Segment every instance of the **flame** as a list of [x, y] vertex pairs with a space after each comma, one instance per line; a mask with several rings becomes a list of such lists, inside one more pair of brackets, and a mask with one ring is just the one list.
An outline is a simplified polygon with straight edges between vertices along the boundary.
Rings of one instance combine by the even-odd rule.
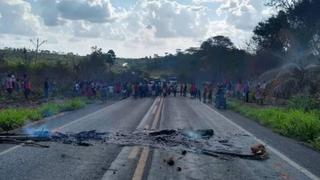
[[47, 137], [51, 134], [50, 133], [49, 129], [45, 126], [40, 126], [42, 127], [35, 128], [27, 127], [22, 130], [27, 134], [27, 135], [39, 137]]

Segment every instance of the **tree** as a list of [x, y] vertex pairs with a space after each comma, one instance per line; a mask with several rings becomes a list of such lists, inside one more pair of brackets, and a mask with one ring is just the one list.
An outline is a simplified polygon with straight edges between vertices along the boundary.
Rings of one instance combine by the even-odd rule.
[[284, 10], [292, 9], [296, 3], [303, 1], [301, 0], [267, 0], [266, 5], [271, 6], [277, 8], [286, 9]]
[[106, 75], [109, 71], [110, 66], [107, 66], [111, 64], [112, 60], [111, 60], [115, 55], [111, 53], [103, 53], [101, 48], [96, 47], [98, 46], [94, 46], [90, 49], [92, 50], [91, 54], [87, 55], [84, 59], [79, 62], [78, 64], [74, 65], [75, 70], [77, 70], [80, 77], [77, 78], [86, 79], [86, 78], [93, 79], [103, 79], [104, 75]]
[[279, 11], [277, 15], [271, 17], [265, 21], [259, 23], [254, 30], [253, 40], [257, 43], [257, 52], [262, 51], [268, 51], [273, 54], [278, 58], [295, 63], [303, 64], [307, 65], [311, 59], [310, 63], [315, 61], [314, 59], [319, 59], [318, 49], [319, 45], [319, 41], [320, 17], [319, 8], [320, 10], [320, 1], [312, 0], [269, 0], [268, 4], [276, 8], [281, 7], [282, 10]]
[[258, 50], [265, 49], [270, 49], [275, 51], [276, 52], [283, 52], [284, 48], [288, 45], [289, 41], [286, 36], [282, 33], [280, 32], [285, 32], [290, 26], [290, 25], [287, 19], [287, 14], [283, 11], [279, 11], [278, 15], [270, 17], [269, 19], [264, 22], [260, 22], [255, 28], [253, 32], [254, 32], [253, 40], [257, 43], [257, 48]]
[[212, 37], [203, 42], [200, 47], [204, 50], [208, 50], [214, 47], [218, 47], [231, 49], [235, 48], [234, 44], [232, 42], [229, 37], [221, 36], [214, 36], [216, 37]]
[[115, 62], [116, 58], [116, 57], [115, 53], [112, 49], [107, 52], [107, 57], [106, 62], [110, 65], [112, 66]]

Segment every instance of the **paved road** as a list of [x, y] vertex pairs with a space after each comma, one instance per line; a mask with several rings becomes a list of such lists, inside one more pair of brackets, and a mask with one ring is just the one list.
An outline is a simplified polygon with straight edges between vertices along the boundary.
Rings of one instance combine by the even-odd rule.
[[[94, 146], [86, 147], [73, 146], [56, 143], [48, 143], [49, 149], [16, 146], [0, 145], [0, 179], [18, 179], [55, 179], [59, 180], [86, 179], [132, 179], [136, 180], [145, 179], [269, 179], [318, 179], [316, 176], [273, 148], [268, 150], [271, 158], [265, 161], [254, 161], [235, 158], [223, 159], [188, 153], [183, 157], [180, 153], [143, 147], [123, 147], [112, 145], [98, 144]], [[129, 132], [141, 129], [161, 129], [184, 128], [194, 129], [211, 128], [215, 130], [215, 136], [226, 138], [240, 149], [249, 150], [250, 145], [260, 142], [257, 138], [222, 115], [199, 101], [179, 97], [177, 98], [170, 97], [163, 99], [159, 98], [153, 99], [128, 99], [103, 107], [86, 109], [60, 117], [54, 118], [39, 124], [33, 125], [29, 128], [45, 127], [51, 130], [57, 130], [65, 132], [76, 132], [84, 130], [113, 131], [119, 130]], [[171, 157], [176, 160], [175, 166], [168, 166], [163, 160]], [[176, 170], [180, 167], [181, 171]]]

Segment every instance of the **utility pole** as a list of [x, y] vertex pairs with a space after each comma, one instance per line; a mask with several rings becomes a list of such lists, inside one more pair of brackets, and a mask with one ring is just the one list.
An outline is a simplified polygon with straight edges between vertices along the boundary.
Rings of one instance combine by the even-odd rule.
[[35, 63], [35, 65], [37, 61], [39, 48], [45, 43], [48, 41], [46, 40], [42, 40], [41, 43], [39, 38], [37, 38], [36, 41], [35, 41], [31, 39], [30, 38], [30, 42], [35, 46], [36, 52]]

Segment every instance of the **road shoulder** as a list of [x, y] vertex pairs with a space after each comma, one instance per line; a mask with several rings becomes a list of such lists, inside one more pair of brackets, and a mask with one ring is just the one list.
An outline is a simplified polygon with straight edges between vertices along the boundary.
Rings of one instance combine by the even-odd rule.
[[[313, 149], [304, 145], [300, 142], [280, 135], [265, 127], [261, 125], [255, 121], [247, 118], [237, 113], [228, 110], [226, 111], [217, 111], [226, 117], [230, 120], [248, 131], [271, 146], [275, 148], [288, 157], [311, 172], [319, 177], [320, 175], [320, 167], [318, 163], [320, 160], [320, 152]], [[211, 106], [213, 109], [215, 108]]]
[[[100, 110], [117, 102], [119, 101], [109, 101], [109, 102], [101, 104], [96, 104], [98, 103], [91, 104], [81, 109], [76, 110], [67, 112], [63, 112], [56, 115], [45, 118], [38, 121], [32, 122], [25, 125], [19, 128], [10, 131], [10, 133], [25, 133], [26, 129], [46, 129], [51, 130], [73, 121], [88, 114], [94, 113]], [[17, 145], [11, 144], [0, 144], [0, 153], [1, 153], [16, 146]]]

